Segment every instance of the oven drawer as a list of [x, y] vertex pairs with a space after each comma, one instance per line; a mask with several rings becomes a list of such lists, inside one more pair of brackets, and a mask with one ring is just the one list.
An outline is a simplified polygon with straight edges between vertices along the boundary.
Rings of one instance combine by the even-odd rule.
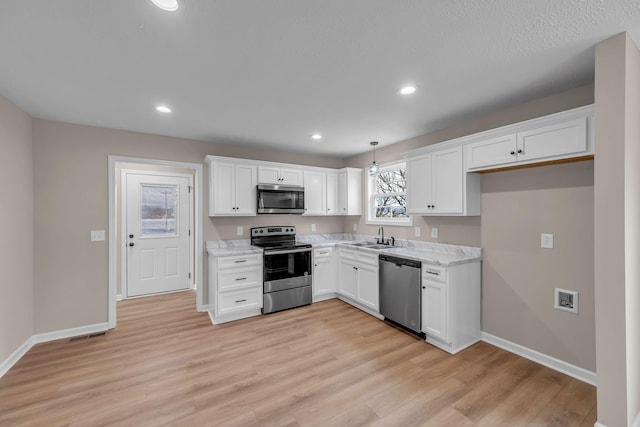
[[217, 316], [229, 314], [236, 312], [262, 308], [263, 296], [262, 287], [233, 292], [223, 293], [218, 294], [217, 303]]
[[261, 268], [257, 265], [256, 267], [240, 269], [218, 271], [218, 292], [224, 292], [251, 287], [262, 287], [262, 281]]
[[218, 258], [217, 265], [219, 269], [227, 268], [242, 267], [252, 265], [262, 265], [262, 254], [252, 254], [250, 255], [226, 256]]

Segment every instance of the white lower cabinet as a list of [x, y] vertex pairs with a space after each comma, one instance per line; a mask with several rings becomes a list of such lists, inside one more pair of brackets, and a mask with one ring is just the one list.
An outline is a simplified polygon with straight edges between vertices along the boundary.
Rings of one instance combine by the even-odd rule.
[[334, 249], [330, 247], [326, 248], [318, 248], [313, 251], [314, 262], [313, 277], [313, 302], [335, 297], [336, 287], [336, 267], [334, 257]]
[[339, 258], [339, 279], [338, 294], [347, 298], [347, 302], [354, 303], [357, 307], [365, 309], [365, 311], [375, 314], [379, 314], [379, 288], [378, 265], [378, 254], [361, 251], [340, 248], [338, 252]]
[[262, 279], [263, 273], [262, 254], [248, 254], [246, 255], [214, 256], [209, 255], [209, 310], [213, 323], [217, 324], [261, 314], [261, 310], [263, 303], [263, 292]]
[[480, 261], [446, 267], [436, 266], [425, 263], [422, 266], [422, 330], [426, 336], [426, 341], [444, 350], [454, 354], [480, 340], [480, 297], [481, 293], [480, 274]]

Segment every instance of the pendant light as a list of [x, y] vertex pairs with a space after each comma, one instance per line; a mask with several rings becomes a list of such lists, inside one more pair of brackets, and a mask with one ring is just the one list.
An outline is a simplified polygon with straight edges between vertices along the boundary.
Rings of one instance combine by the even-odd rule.
[[373, 162], [369, 165], [368, 169], [370, 175], [374, 175], [378, 173], [379, 169], [379, 164], [376, 162], [375, 157], [375, 148], [378, 144], [378, 142], [374, 141], [369, 143], [373, 148]]

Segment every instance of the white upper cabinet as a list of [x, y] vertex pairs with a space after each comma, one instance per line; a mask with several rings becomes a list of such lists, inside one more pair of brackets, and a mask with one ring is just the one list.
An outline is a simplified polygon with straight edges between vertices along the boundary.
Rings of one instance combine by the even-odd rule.
[[261, 184], [276, 184], [302, 186], [303, 184], [303, 173], [302, 169], [289, 168], [274, 166], [264, 166], [262, 165], [258, 167], [258, 182]]
[[332, 172], [326, 172], [326, 215], [337, 215], [341, 213], [338, 207], [338, 193], [339, 189], [338, 182], [338, 173]]
[[408, 158], [407, 163], [407, 210], [408, 214], [433, 215], [480, 215], [480, 186], [479, 177], [466, 174], [463, 167], [463, 147], [455, 147], [436, 151], [416, 158]]
[[326, 215], [326, 172], [320, 171], [304, 171], [304, 175], [305, 211], [304, 215], [311, 215], [313, 216]]
[[256, 216], [256, 189], [257, 181], [256, 166], [249, 164], [237, 163], [229, 161], [233, 159], [215, 159], [209, 156], [206, 159], [209, 166], [209, 216]]
[[546, 162], [591, 155], [593, 154], [593, 147], [590, 129], [591, 109], [584, 108], [537, 119], [498, 130], [485, 132], [474, 137], [472, 141], [465, 144], [466, 158], [466, 169], [471, 172]]
[[338, 178], [338, 207], [337, 205], [338, 214], [343, 215], [362, 215], [362, 178], [363, 170], [356, 168], [344, 168], [339, 171]]

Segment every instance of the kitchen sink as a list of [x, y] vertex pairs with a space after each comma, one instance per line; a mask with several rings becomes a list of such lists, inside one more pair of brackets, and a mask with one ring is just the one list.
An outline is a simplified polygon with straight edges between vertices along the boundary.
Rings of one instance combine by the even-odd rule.
[[370, 244], [366, 245], [362, 245], [362, 247], [372, 249], [387, 249], [391, 248], [391, 246], [382, 244]]

